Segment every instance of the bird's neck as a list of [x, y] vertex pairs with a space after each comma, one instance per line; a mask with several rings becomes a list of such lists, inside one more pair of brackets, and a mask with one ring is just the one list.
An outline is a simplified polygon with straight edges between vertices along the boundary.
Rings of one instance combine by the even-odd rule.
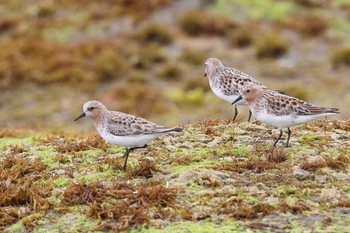
[[101, 112], [101, 114], [98, 114], [92, 117], [92, 119], [96, 128], [102, 126], [100, 125], [104, 124], [105, 120], [106, 120], [107, 112]]

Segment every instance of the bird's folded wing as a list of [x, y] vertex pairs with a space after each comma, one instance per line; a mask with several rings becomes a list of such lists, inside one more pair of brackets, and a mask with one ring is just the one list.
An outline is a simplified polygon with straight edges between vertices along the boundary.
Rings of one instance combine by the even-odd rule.
[[110, 118], [109, 121], [109, 126], [107, 130], [112, 134], [116, 136], [138, 135], [143, 134], [152, 134], [159, 133], [168, 128], [161, 126], [146, 120], [142, 118], [131, 115], [124, 115], [124, 117], [120, 117]]

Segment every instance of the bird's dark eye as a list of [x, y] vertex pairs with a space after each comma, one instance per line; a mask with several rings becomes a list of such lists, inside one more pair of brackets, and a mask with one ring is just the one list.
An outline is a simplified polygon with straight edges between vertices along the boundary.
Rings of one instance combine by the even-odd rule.
[[89, 107], [88, 110], [91, 111], [95, 108], [93, 107]]
[[250, 93], [250, 89], [248, 89], [247, 88], [246, 93]]

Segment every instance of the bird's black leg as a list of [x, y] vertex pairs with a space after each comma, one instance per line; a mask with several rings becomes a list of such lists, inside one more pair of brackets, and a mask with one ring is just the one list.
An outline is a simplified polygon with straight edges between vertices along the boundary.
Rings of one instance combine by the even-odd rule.
[[275, 148], [277, 143], [281, 138], [283, 133], [282, 129], [280, 129], [280, 133], [278, 138], [277, 139], [274, 144], [274, 146]]
[[288, 126], [287, 130], [288, 128], [288, 136], [286, 146], [286, 148], [289, 147], [289, 143], [291, 132], [290, 128]]
[[235, 105], [235, 110], [233, 120], [234, 122], [238, 114], [237, 105]]
[[126, 151], [123, 156], [124, 160], [124, 164], [122, 168], [124, 169], [122, 170], [125, 170], [127, 165], [128, 156], [130, 152], [136, 149], [139, 149], [147, 147], [147, 144], [144, 145], [140, 147], [126, 148]]
[[249, 109], [249, 113], [248, 122], [250, 122], [252, 114], [252, 113]]
[[124, 163], [122, 168], [124, 169], [122, 170], [126, 170], [127, 162], [129, 153], [131, 152], [131, 149], [126, 148], [126, 150], [123, 156], [124, 160]]

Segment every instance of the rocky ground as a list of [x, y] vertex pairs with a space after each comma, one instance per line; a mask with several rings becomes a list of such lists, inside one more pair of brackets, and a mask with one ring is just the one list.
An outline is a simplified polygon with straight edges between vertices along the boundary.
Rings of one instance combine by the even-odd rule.
[[257, 122], [250, 123], [244, 122], [234, 123], [213, 118], [194, 125], [186, 125], [184, 132], [159, 138], [145, 149], [137, 150], [130, 155], [127, 171], [121, 170], [123, 148], [108, 145], [95, 133], [72, 135], [62, 132], [46, 132], [42, 130], [26, 128], [22, 129], [4, 128], [0, 130], [0, 230], [7, 232], [107, 232], [112, 231], [177, 232], [350, 232], [350, 221], [348, 217], [350, 212], [350, 120], [322, 120], [292, 128], [291, 148], [284, 148], [285, 136], [276, 149], [271, 147], [279, 131]]

